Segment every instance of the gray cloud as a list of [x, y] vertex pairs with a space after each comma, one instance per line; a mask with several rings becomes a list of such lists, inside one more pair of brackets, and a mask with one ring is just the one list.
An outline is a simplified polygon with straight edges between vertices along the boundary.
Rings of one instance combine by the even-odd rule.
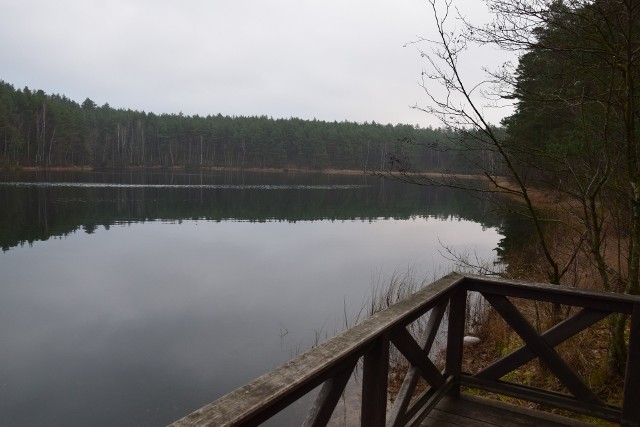
[[[0, 53], [3, 59], [3, 72], [0, 78], [19, 87], [27, 86], [51, 93], [60, 93], [80, 102], [87, 96], [99, 104], [107, 102], [112, 106], [164, 113], [244, 115], [266, 115], [276, 117], [300, 117], [306, 119], [368, 121], [433, 125], [438, 123], [408, 107], [425, 99], [417, 83], [423, 63], [415, 48], [402, 46], [419, 35], [428, 36], [432, 26], [428, 6], [423, 0], [408, 0], [400, 2], [353, 0], [302, 1], [288, 0], [207, 1], [197, 0], [180, 2], [141, 0], [134, 1], [38, 0], [9, 1], [0, 0]], [[467, 1], [464, 6], [475, 15], [483, 3]]]

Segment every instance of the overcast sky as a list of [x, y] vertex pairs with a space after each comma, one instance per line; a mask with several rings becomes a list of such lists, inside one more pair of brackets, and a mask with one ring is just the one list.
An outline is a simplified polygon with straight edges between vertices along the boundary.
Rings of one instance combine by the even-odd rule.
[[[0, 0], [0, 79], [19, 88], [41, 89], [48, 93], [59, 93], [79, 102], [88, 97], [99, 105], [109, 102], [112, 107], [165, 113], [243, 115], [265, 115], [277, 118], [299, 117], [305, 119], [438, 125], [434, 119], [409, 107], [427, 102], [418, 82], [424, 63], [415, 45], [403, 46], [421, 36], [432, 37], [432, 17], [426, 0], [173, 0]], [[471, 52], [467, 75], [473, 75], [484, 65], [497, 66], [505, 57], [496, 52], [488, 55]], [[482, 0], [458, 0], [465, 14], [477, 20], [488, 19]]]

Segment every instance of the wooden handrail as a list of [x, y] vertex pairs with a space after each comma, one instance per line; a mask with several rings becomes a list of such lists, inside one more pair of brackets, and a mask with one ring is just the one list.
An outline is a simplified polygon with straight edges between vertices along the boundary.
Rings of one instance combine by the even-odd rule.
[[634, 306], [639, 303], [639, 297], [631, 295], [600, 291], [594, 291], [542, 283], [537, 283], [513, 280], [506, 280], [483, 276], [464, 275], [464, 287], [469, 291], [476, 291], [531, 300], [541, 301], [603, 310], [613, 313], [631, 314]]
[[[523, 340], [525, 344], [474, 375], [466, 374], [461, 377], [462, 384], [492, 392], [560, 408], [625, 425], [640, 426], [640, 413], [637, 402], [640, 397], [640, 313], [640, 297], [606, 292], [590, 291], [547, 284], [502, 280], [478, 276], [465, 276], [464, 287], [468, 291], [480, 292]], [[624, 387], [622, 408], [602, 403], [571, 368], [562, 360], [553, 347], [582, 331], [593, 324], [613, 313], [631, 315], [631, 331]], [[562, 304], [584, 308], [579, 313], [566, 319], [539, 336], [506, 297], [511, 297]], [[537, 356], [573, 394], [567, 395], [502, 381], [499, 379], [520, 366]]]
[[448, 297], [449, 292], [463, 281], [463, 276], [455, 273], [444, 277], [387, 309], [377, 313], [368, 319], [246, 385], [230, 393], [175, 422], [173, 426], [215, 426], [254, 425], [264, 421], [323, 382], [341, 373], [376, 346], [376, 342], [398, 326], [406, 326]]
[[[457, 396], [463, 385], [571, 410], [625, 425], [640, 425], [640, 407], [637, 403], [640, 392], [640, 297], [588, 291], [545, 284], [503, 280], [479, 276], [451, 273], [410, 296], [259, 378], [175, 422], [173, 426], [219, 426], [256, 425], [268, 419], [319, 385], [323, 386], [310, 410], [304, 426], [326, 425], [358, 361], [363, 359], [361, 424], [368, 426], [390, 426], [413, 425], [421, 421], [444, 395]], [[623, 402], [621, 408], [603, 403], [555, 351], [555, 346], [612, 313], [631, 314], [631, 331]], [[471, 291], [479, 292], [523, 339], [525, 345], [474, 374], [461, 372], [467, 295]], [[583, 307], [582, 311], [539, 335], [507, 297], [513, 297]], [[544, 362], [572, 394], [568, 395], [501, 381], [504, 376], [535, 357]], [[393, 344], [412, 365], [391, 410], [386, 409], [389, 348]], [[442, 373], [428, 357], [447, 305], [449, 310], [446, 346], [446, 365]], [[416, 341], [406, 327], [428, 312], [430, 316], [424, 335]], [[430, 387], [416, 399], [414, 393], [418, 377], [424, 378]]]

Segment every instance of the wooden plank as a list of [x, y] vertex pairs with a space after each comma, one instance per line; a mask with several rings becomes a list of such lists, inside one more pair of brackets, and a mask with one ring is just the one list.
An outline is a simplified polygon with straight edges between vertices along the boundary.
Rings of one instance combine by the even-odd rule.
[[587, 427], [593, 425], [581, 421], [543, 412], [521, 407], [498, 401], [476, 396], [463, 395], [457, 399], [447, 397], [443, 398], [430, 415], [429, 419], [420, 425], [427, 426], [453, 425], [462, 426], [532, 426], [558, 427], [562, 426]]
[[[470, 405], [469, 402], [464, 401], [454, 404], [446, 408], [436, 407], [429, 416], [430, 422], [421, 424], [428, 426], [452, 425], [466, 427], [474, 427], [499, 426], [504, 425], [508, 421], [508, 426], [520, 426], [535, 427], [541, 425], [542, 421], [532, 416], [528, 416], [497, 409], [491, 406], [477, 405]], [[562, 424], [552, 423], [545, 423], [544, 427], [560, 427]], [[452, 400], [449, 397], [444, 399]]]
[[376, 340], [371, 348], [364, 354], [361, 410], [361, 425], [364, 427], [384, 427], [386, 420], [387, 394], [388, 386], [389, 341], [388, 335], [386, 334]]
[[443, 396], [447, 394], [455, 383], [454, 379], [451, 375], [445, 378], [445, 382], [439, 389], [428, 388], [419, 395], [410, 405], [402, 416], [399, 425], [404, 426], [411, 426], [417, 423], [427, 415]]
[[496, 277], [468, 274], [464, 274], [464, 283], [465, 287], [473, 284], [493, 286], [497, 289], [502, 288], [529, 289], [537, 292], [561, 295], [570, 295], [580, 299], [591, 299], [614, 302], [615, 304], [628, 305], [631, 310], [633, 305], [640, 302], [640, 296], [614, 292], [590, 290], [546, 283], [506, 279]]
[[596, 403], [602, 403], [598, 397], [591, 391], [571, 368], [555, 351], [544, 339], [539, 336], [535, 330], [506, 297], [502, 296], [483, 294], [483, 295], [520, 337], [524, 340], [527, 345], [554, 374], [577, 398], [587, 402]]
[[445, 378], [445, 383], [440, 388], [436, 389], [431, 388], [426, 391], [420, 397], [407, 411], [405, 418], [405, 424], [411, 427], [416, 427], [427, 417], [432, 410], [450, 390], [457, 382], [451, 375]]
[[[567, 340], [610, 314], [609, 312], [589, 309], [585, 308], [573, 316], [559, 323], [541, 335], [544, 340], [551, 346], [554, 347]], [[536, 354], [526, 345], [523, 346], [503, 357], [475, 374], [476, 377], [484, 379], [498, 379], [518, 368], [536, 357]]]
[[[430, 427], [434, 426], [441, 427], [468, 427], [464, 425], [465, 420], [459, 420], [459, 419], [452, 421], [446, 421], [441, 419], [436, 416], [434, 410], [434, 413], [430, 413], [426, 419], [419, 426], [425, 426]], [[476, 425], [472, 427], [477, 427]]]
[[640, 304], [635, 304], [631, 318], [626, 370], [625, 375], [621, 426], [640, 426]]
[[445, 296], [462, 282], [463, 275], [452, 273], [429, 285], [389, 308], [378, 313], [354, 327], [325, 342], [246, 385], [197, 410], [171, 425], [178, 426], [223, 426], [263, 422], [285, 407], [342, 370], [362, 355], [368, 346], [382, 334], [399, 325], [409, 323], [433, 307]]
[[[411, 366], [406, 374], [397, 396], [391, 409], [388, 415], [388, 421], [387, 425], [390, 427], [398, 427], [403, 424], [402, 419], [403, 419], [415, 391], [416, 386], [420, 377], [420, 371], [416, 366]], [[428, 354], [430, 351], [436, 336], [449, 300], [445, 300], [431, 310], [427, 325], [419, 343], [422, 349]]]
[[304, 427], [315, 427], [326, 426], [329, 421], [342, 394], [349, 380], [357, 363], [352, 363], [349, 367], [329, 379], [325, 382], [316, 399], [309, 411], [306, 419], [303, 424]]
[[463, 343], [465, 323], [466, 307], [466, 299], [467, 291], [461, 288], [456, 288], [451, 294], [449, 306], [448, 326], [447, 347], [446, 363], [444, 372], [446, 376], [452, 375], [455, 383], [450, 391], [451, 395], [457, 396], [460, 390], [458, 381], [461, 371], [461, 367], [463, 352]]
[[579, 307], [583, 307], [619, 313], [631, 314], [634, 304], [640, 303], [640, 297], [612, 292], [589, 291], [582, 289], [556, 285], [551, 285], [547, 283], [536, 283], [513, 280], [504, 280], [490, 277], [469, 275], [465, 275], [464, 286], [467, 290], [539, 301], [543, 301]]
[[483, 390], [494, 393], [529, 401], [540, 404], [567, 410], [613, 422], [619, 422], [621, 416], [621, 412], [620, 408], [604, 404], [596, 404], [578, 400], [572, 396], [532, 387], [507, 382], [486, 380], [479, 379], [464, 373], [461, 377], [461, 383], [466, 386]]
[[640, 297], [617, 293], [593, 291], [563, 286], [493, 278], [483, 276], [465, 275], [464, 287], [468, 290], [540, 301], [556, 303], [589, 308], [606, 311], [630, 314], [633, 309], [633, 305], [640, 302]]
[[391, 341], [396, 347], [407, 359], [411, 364], [419, 368], [423, 377], [432, 387], [439, 388], [444, 382], [444, 378], [440, 372], [429, 358], [429, 354], [420, 348], [411, 335], [404, 327], [394, 329], [391, 336]]

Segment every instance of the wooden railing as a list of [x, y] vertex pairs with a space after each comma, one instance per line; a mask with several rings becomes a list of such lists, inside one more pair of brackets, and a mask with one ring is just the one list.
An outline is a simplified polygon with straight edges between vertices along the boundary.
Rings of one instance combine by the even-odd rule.
[[[174, 426], [256, 425], [268, 419], [318, 386], [322, 387], [304, 422], [305, 426], [321, 426], [327, 424], [358, 362], [362, 360], [361, 426], [393, 426], [418, 425], [444, 395], [457, 396], [465, 386], [560, 408], [629, 426], [640, 426], [640, 298], [618, 294], [586, 291], [552, 285], [500, 280], [484, 277], [451, 273], [405, 299], [263, 376], [177, 421]], [[612, 313], [621, 313], [632, 316], [622, 406], [618, 407], [602, 402], [553, 348]], [[474, 374], [461, 372], [467, 295], [472, 290], [482, 295], [524, 341], [525, 345]], [[580, 311], [539, 335], [508, 297], [520, 298], [580, 307]], [[503, 381], [503, 377], [537, 356], [572, 394], [565, 394]], [[412, 364], [391, 409], [387, 407], [387, 398], [390, 343]], [[437, 369], [429, 354], [448, 306], [445, 366], [443, 370]], [[406, 327], [428, 313], [428, 321], [422, 336], [415, 339]], [[414, 396], [418, 379], [423, 377], [430, 386], [418, 396]]]

